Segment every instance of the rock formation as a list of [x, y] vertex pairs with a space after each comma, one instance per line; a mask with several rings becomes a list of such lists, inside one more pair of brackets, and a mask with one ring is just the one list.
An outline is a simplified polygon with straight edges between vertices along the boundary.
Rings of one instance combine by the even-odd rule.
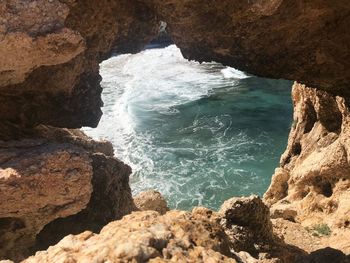
[[37, 233], [48, 223], [60, 217], [66, 217], [77, 213], [86, 208], [90, 198], [92, 190], [91, 180], [92, 176], [92, 165], [87, 153], [76, 147], [69, 145], [46, 143], [41, 140], [24, 140], [18, 142], [6, 143], [0, 154], [2, 169], [0, 175], [0, 193], [2, 200], [0, 207], [0, 223], [1, 227], [0, 234], [0, 257], [13, 257], [23, 253], [34, 244]]
[[350, 253], [350, 244], [347, 240], [350, 236], [350, 209], [349, 205], [350, 195], [350, 165], [349, 161], [350, 143], [350, 116], [348, 102], [345, 98], [331, 96], [329, 93], [311, 88], [295, 83], [292, 92], [294, 107], [294, 119], [289, 138], [287, 148], [281, 159], [281, 167], [277, 168], [270, 187], [265, 194], [265, 201], [272, 206], [271, 211], [276, 218], [283, 218], [302, 223], [306, 227], [311, 227], [319, 225], [327, 225], [342, 242], [335, 242], [334, 247]]
[[113, 157], [113, 150], [111, 144], [107, 142], [95, 142], [79, 131], [69, 130], [43, 126], [39, 126], [35, 129], [21, 130], [21, 140], [13, 140], [1, 141], [0, 156], [0, 193], [2, 200], [0, 207], [0, 258], [20, 259], [31, 254], [31, 250], [45, 249], [50, 245], [56, 243], [66, 235], [73, 233], [77, 234], [86, 230], [99, 231], [104, 225], [113, 220], [118, 219], [135, 209], [132, 199], [128, 182], [131, 169]]
[[[97, 143], [76, 130], [68, 130], [63, 128], [96, 127], [101, 115], [99, 63], [113, 53], [137, 52], [157, 35], [160, 20], [167, 22], [167, 30], [186, 58], [201, 61], [217, 61], [260, 76], [296, 80], [293, 90], [295, 114], [287, 148], [264, 200], [271, 207], [272, 227], [266, 207], [256, 197], [249, 200], [232, 199], [226, 203], [218, 216], [207, 210], [199, 210], [193, 213], [171, 212], [161, 216], [155, 212], [139, 212], [107, 226], [100, 235], [85, 232], [75, 237], [69, 236], [58, 245], [27, 260], [31, 262], [59, 259], [71, 262], [88, 258], [97, 249], [101, 258], [136, 259], [152, 258], [156, 261], [195, 259], [201, 257], [203, 261], [234, 261], [227, 247], [248, 251], [262, 260], [275, 256], [288, 262], [293, 256], [305, 254], [286, 246], [271, 233], [272, 229], [289, 244], [304, 246], [290, 232], [310, 238], [311, 233], [303, 228], [314, 229], [323, 225], [323, 232], [332, 232], [320, 245], [303, 247], [316, 260], [343, 260], [345, 255], [329, 248], [323, 255], [319, 250], [328, 245], [350, 254], [349, 239], [349, 167], [350, 33], [350, 6], [347, 0], [326, 1], [322, 0], [252, 0], [191, 1], [159, 0], [31, 0], [5, 0], [0, 2], [0, 184], [0, 256], [17, 260], [30, 253], [59, 241], [66, 234], [77, 234], [86, 230], [98, 232], [102, 226], [135, 210], [128, 183], [130, 168], [113, 157], [113, 149], [108, 142]], [[126, 241], [128, 223], [138, 245], [132, 246]], [[241, 260], [254, 260], [245, 252], [240, 252]], [[112, 242], [120, 242], [120, 249], [116, 251], [112, 249]], [[264, 230], [262, 236], [257, 235], [258, 229]], [[253, 211], [258, 211], [261, 218], [257, 218]], [[280, 256], [274, 248], [285, 253]], [[240, 210], [246, 215], [243, 221]]]
[[100, 96], [101, 92], [99, 70], [99, 63], [110, 54], [113, 46], [114, 52], [137, 52], [157, 34], [158, 26], [155, 16], [146, 6], [137, 1], [124, 0], [112, 1], [104, 0], [100, 1], [90, 0], [56, 1], [36, 0], [28, 2], [20, 0], [6, 0], [0, 2], [0, 54], [2, 58], [0, 64], [0, 119], [17, 123], [28, 126], [39, 124], [46, 124], [54, 126], [70, 128], [79, 128], [83, 126], [96, 126], [102, 113], [100, 109], [102, 102]]
[[223, 0], [204, 3], [200, 0], [183, 1], [171, 0], [143, 0], [143, 2], [155, 10], [161, 19], [167, 23], [167, 30], [186, 58], [201, 61], [216, 61], [259, 76], [295, 80], [312, 87], [324, 89], [345, 96], [349, 95], [350, 66], [349, 53], [350, 34], [348, 29], [350, 22], [350, 6], [347, 0], [336, 0], [331, 2], [322, 0], [312, 0], [308, 1], [298, 0], [294, 1], [282, 0], [254, 0], [250, 1], [234, 0]]
[[165, 199], [161, 194], [160, 192], [152, 190], [147, 191], [143, 192], [134, 197], [134, 201], [135, 205], [138, 209], [142, 211], [146, 211], [151, 210], [156, 211], [161, 214], [165, 214], [166, 212], [170, 210]]
[[[78, 235], [68, 235], [57, 244], [45, 251], [41, 251], [23, 261], [23, 263], [60, 262], [205, 262], [240, 262], [247, 263], [260, 262], [264, 263], [281, 262], [298, 262], [302, 263], [317, 262], [337, 262], [341, 263], [347, 260], [345, 255], [332, 249], [321, 250], [308, 254], [298, 248], [286, 244], [274, 234], [269, 216], [268, 209], [258, 197], [254, 196], [247, 198], [233, 198], [224, 203], [219, 213], [214, 212], [206, 208], [196, 207], [192, 212], [176, 211], [170, 211], [163, 215], [153, 211], [135, 212], [105, 226], [99, 234], [86, 231]], [[242, 248], [250, 249], [253, 244], [255, 258]], [[320, 257], [329, 261], [318, 261]]]
[[267, 244], [271, 244], [273, 241], [273, 235], [272, 224], [270, 220], [269, 209], [265, 206], [260, 198], [256, 196], [252, 196], [251, 198], [233, 198], [224, 202], [219, 212], [222, 216], [222, 220], [221, 223], [229, 237], [234, 237], [232, 241], [232, 246], [235, 251], [246, 251], [252, 254], [256, 254], [258, 250], [260, 250]]
[[145, 262], [149, 260], [152, 262], [183, 262], [187, 261], [198, 262], [210, 262], [210, 260], [216, 262], [237, 262], [226, 257], [230, 253], [228, 240], [219, 225], [210, 219], [210, 214], [201, 211], [195, 213], [172, 211], [161, 217], [157, 212], [135, 212], [131, 215], [125, 216], [122, 220], [113, 222], [103, 228], [99, 236], [88, 231], [77, 236], [68, 236], [55, 246], [50, 248], [44, 252], [38, 252], [35, 256], [23, 261], [28, 263], [33, 262], [69, 262], [90, 262], [94, 261], [101, 262]]
[[291, 2], [286, 0], [257, 0], [253, 1], [229, 0], [207, 3], [197, 0], [183, 2], [171, 0], [125, 0], [107, 1], [86, 0], [58, 1], [34, 0], [29, 3], [19, 0], [5, 0], [0, 3], [0, 52], [2, 59], [0, 63], [0, 119], [27, 125], [43, 124], [69, 128], [78, 128], [82, 126], [96, 126], [101, 115], [100, 80], [98, 63], [109, 55], [112, 49], [116, 52], [136, 52], [157, 35], [160, 20], [167, 22], [168, 32], [187, 58], [202, 61], [217, 61], [260, 76], [297, 80], [312, 87], [325, 89], [337, 95], [348, 96], [348, 90], [350, 71], [348, 45], [350, 38], [348, 31], [350, 9], [347, 0], [337, 0], [332, 2], [320, 0], [305, 1], [299, 0]]
[[[135, 212], [130, 215], [125, 216], [122, 220], [113, 222], [104, 227], [99, 235], [88, 232], [75, 236], [69, 235], [56, 245], [45, 251], [40, 252], [24, 261], [24, 263], [39, 262], [91, 262], [95, 261], [102, 262], [108, 261], [113, 262], [240, 262], [257, 262], [249, 253], [242, 251], [242, 248], [247, 248], [264, 240], [264, 247], [257, 245], [254, 249], [261, 262], [275, 262], [279, 260], [283, 262], [292, 262], [307, 259], [307, 255], [302, 251], [287, 245], [274, 236], [268, 210], [259, 197], [254, 196], [250, 198], [235, 198], [224, 203], [219, 214], [205, 208], [195, 208], [192, 212], [176, 211], [171, 211], [163, 215], [153, 211]], [[240, 238], [247, 234], [248, 238]]]

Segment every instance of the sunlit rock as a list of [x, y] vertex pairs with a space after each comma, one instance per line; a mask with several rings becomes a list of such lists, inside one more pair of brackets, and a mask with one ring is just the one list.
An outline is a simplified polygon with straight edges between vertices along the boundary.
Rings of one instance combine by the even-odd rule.
[[161, 214], [165, 214], [169, 209], [167, 205], [167, 203], [163, 196], [158, 192], [153, 190], [149, 190], [149, 191], [142, 192], [136, 196], [134, 198], [134, 202], [136, 206], [139, 210], [144, 211], [151, 210], [156, 211]]

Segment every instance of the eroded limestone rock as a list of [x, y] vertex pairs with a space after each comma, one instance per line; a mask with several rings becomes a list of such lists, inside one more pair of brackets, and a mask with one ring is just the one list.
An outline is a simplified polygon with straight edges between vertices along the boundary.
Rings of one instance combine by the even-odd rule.
[[85, 126], [96, 126], [102, 114], [100, 107], [102, 106], [99, 70], [99, 63], [111, 53], [112, 49], [116, 52], [137, 52], [157, 34], [158, 24], [155, 14], [146, 6], [138, 1], [132, 0], [120, 0], [116, 1], [102, 0], [82, 0], [64, 1], [54, 0], [50, 1], [44, 0], [23, 1], [19, 0], [5, 0], [0, 3], [0, 76], [0, 119], [27, 126], [42, 124], [68, 128], [75, 128]]
[[87, 0], [57, 1], [34, 0], [29, 2], [18, 0], [4, 0], [0, 5], [0, 94], [0, 119], [28, 126], [42, 124], [70, 128], [85, 126], [96, 126], [101, 115], [99, 63], [110, 55], [112, 50], [120, 53], [137, 52], [157, 35], [160, 20], [167, 22], [167, 30], [186, 58], [202, 61], [216, 61], [261, 76], [297, 80], [310, 86], [320, 88], [341, 96], [350, 97], [349, 87], [350, 71], [348, 45], [350, 38], [348, 27], [350, 23], [350, 7], [347, 0], [326, 1], [320, 0], [304, 1], [272, 0], [257, 0], [253, 1], [227, 0], [203, 3], [203, 1], [150, 0]]
[[350, 34], [348, 29], [350, 22], [350, 7], [347, 0], [337, 0], [333, 1], [313, 0], [306, 1], [300, 0], [291, 1], [287, 0], [256, 0], [252, 1], [232, 0], [209, 1], [204, 3], [200, 0], [183, 1], [173, 0], [142, 0], [148, 5], [168, 24], [167, 30], [171, 35], [172, 39], [180, 48], [186, 58], [201, 61], [216, 61], [253, 74], [273, 78], [281, 78], [295, 80], [313, 87], [325, 89], [336, 94], [349, 96], [350, 72], [349, 46], [350, 40]]
[[[128, 182], [131, 168], [114, 158], [110, 143], [104, 142], [95, 142], [81, 132], [77, 131], [43, 126], [34, 129], [24, 130], [20, 133], [21, 140], [14, 139], [20, 134], [11, 133], [2, 134], [7, 141], [0, 141], [0, 194], [1, 198], [0, 211], [0, 258], [20, 259], [39, 249], [45, 249], [50, 245], [56, 243], [65, 236], [73, 233], [77, 234], [87, 230], [98, 231], [109, 222], [120, 218], [135, 209]], [[13, 130], [13, 126], [2, 129], [2, 131]]]
[[[121, 220], [110, 223], [98, 234], [86, 232], [76, 236], [70, 235], [66, 237], [56, 245], [51, 247], [45, 251], [38, 252], [33, 256], [24, 261], [25, 263], [44, 262], [125, 262], [240, 262], [245, 263], [260, 262], [264, 263], [281, 262], [289, 263], [300, 262], [309, 262], [306, 253], [284, 243], [274, 235], [267, 207], [262, 202], [260, 198], [253, 196], [248, 198], [234, 198], [226, 201], [219, 213], [200, 207], [194, 208], [192, 212], [176, 211], [168, 211], [164, 216], [154, 211], [146, 211], [134, 212]], [[244, 249], [252, 250], [254, 257]]]
[[224, 202], [219, 211], [222, 217], [221, 223], [225, 229], [228, 236], [232, 237], [233, 248], [237, 251], [247, 251], [255, 254], [265, 244], [271, 243], [273, 239], [272, 225], [270, 219], [269, 211], [268, 207], [264, 205], [261, 199], [257, 196], [253, 196], [248, 198], [232, 198]]
[[168, 208], [167, 203], [163, 196], [158, 191], [150, 190], [148, 191], [141, 192], [141, 193], [134, 197], [134, 202], [136, 206], [139, 210], [144, 211], [151, 210], [156, 211], [161, 214], [165, 214], [168, 210], [169, 212], [169, 206]]
[[[274, 208], [274, 217], [280, 217], [307, 225], [327, 224], [335, 234], [348, 241], [349, 234], [349, 108], [350, 62], [348, 48], [349, 40], [350, 8], [347, 0], [326, 1], [320, 0], [302, 1], [272, 0], [259, 0], [253, 1], [227, 0], [207, 2], [200, 1], [150, 0], [98, 0], [35, 0], [31, 1], [5, 0], [0, 3], [0, 136], [5, 143], [1, 142], [1, 172], [0, 181], [2, 202], [0, 225], [1, 253], [20, 257], [28, 251], [30, 246], [41, 248], [55, 242], [67, 233], [77, 233], [87, 229], [98, 231], [102, 225], [129, 212], [134, 208], [128, 184], [129, 167], [121, 163], [112, 156], [113, 151], [108, 143], [96, 144], [75, 131], [40, 128], [33, 129], [30, 133], [22, 127], [46, 124], [62, 127], [96, 126], [101, 115], [100, 81], [98, 63], [114, 51], [123, 53], [138, 51], [157, 34], [159, 19], [166, 21], [172, 38], [187, 58], [202, 61], [217, 61], [261, 76], [292, 79], [330, 92], [319, 91], [296, 84], [294, 88], [295, 118], [286, 152], [264, 199]], [[252, 249], [252, 241], [256, 235], [258, 226], [262, 227], [266, 240], [273, 239], [266, 209], [255, 199], [248, 202], [235, 200], [233, 204], [241, 202], [242, 206], [226, 209], [233, 212], [223, 217], [229, 222], [226, 231], [246, 243], [241, 246]], [[135, 249], [129, 245], [123, 246], [133, 257], [158, 255], [158, 260], [165, 260], [162, 255], [179, 260], [191, 258], [226, 260], [208, 239], [200, 246], [176, 241], [164, 255], [151, 233], [151, 238], [146, 237], [146, 246], [141, 242]], [[88, 233], [77, 240], [71, 237], [63, 246], [70, 247], [81, 242], [89, 244], [90, 236], [98, 241], [98, 236]], [[333, 245], [344, 251], [349, 251], [347, 243], [336, 238]], [[183, 235], [169, 240], [188, 240], [187, 226]], [[208, 221], [200, 221], [208, 226], [218, 226], [214, 219]], [[249, 207], [256, 208], [263, 217], [257, 218]], [[258, 249], [260, 259], [265, 244], [256, 237], [261, 244]], [[102, 242], [98, 247], [99, 256], [105, 257]], [[61, 256], [65, 259], [66, 254], [60, 247], [54, 247]], [[56, 171], [59, 175], [56, 184], [52, 177]], [[185, 225], [192, 222], [197, 227], [188, 214]], [[3, 126], [10, 121], [17, 128]], [[52, 254], [43, 252], [43, 257], [52, 258]], [[247, 232], [247, 240], [237, 228]], [[73, 178], [63, 183], [65, 175]], [[240, 209], [248, 214], [238, 216]], [[315, 257], [322, 258], [318, 252], [314, 252]], [[251, 222], [245, 226], [243, 218]], [[92, 245], [87, 251], [96, 251]], [[30, 204], [26, 196], [32, 197]]]
[[258, 196], [253, 196], [240, 198], [234, 197], [224, 202], [219, 211], [220, 223], [230, 240], [232, 249], [236, 252], [243, 253], [247, 252], [253, 256], [260, 262], [297, 262], [305, 257], [305, 253], [301, 250], [287, 245], [273, 233], [273, 226], [270, 217], [269, 209]]
[[[350, 195], [350, 165], [349, 161], [350, 143], [350, 117], [348, 101], [341, 97], [334, 97], [328, 93], [311, 88], [295, 83], [293, 89], [294, 113], [294, 120], [289, 137], [287, 148], [281, 159], [281, 167], [277, 169], [270, 187], [264, 197], [266, 202], [271, 206], [273, 211], [278, 209], [283, 215], [284, 211], [297, 211], [294, 220], [301, 223], [306, 227], [313, 227], [319, 225], [327, 225], [335, 234], [341, 229], [341, 233], [346, 233], [347, 239], [350, 239], [350, 209], [349, 205]], [[349, 245], [340, 247], [338, 243], [333, 246], [350, 254]]]
[[1, 198], [0, 209], [0, 258], [7, 257], [15, 257], [22, 253], [26, 254], [35, 241], [36, 236], [46, 224], [60, 217], [66, 217], [79, 212], [87, 206], [92, 192], [92, 165], [89, 156], [81, 149], [72, 145], [49, 143], [39, 140], [22, 140], [24, 141], [1, 143], [0, 150], [0, 194]]
[[94, 234], [90, 232], [85, 232], [76, 236], [71, 235], [66, 237], [55, 246], [51, 247], [46, 251], [40, 252], [24, 261], [25, 263], [54, 262], [91, 262], [95, 261], [102, 262], [208, 262], [236, 262], [236, 260], [226, 257], [231, 255], [229, 247], [229, 242], [225, 234], [218, 223], [211, 219], [212, 212], [205, 209], [198, 209], [192, 213], [177, 211], [172, 211], [162, 216], [157, 213], [152, 211], [136, 212], [124, 217], [122, 220], [113, 222], [104, 227], [100, 234]]

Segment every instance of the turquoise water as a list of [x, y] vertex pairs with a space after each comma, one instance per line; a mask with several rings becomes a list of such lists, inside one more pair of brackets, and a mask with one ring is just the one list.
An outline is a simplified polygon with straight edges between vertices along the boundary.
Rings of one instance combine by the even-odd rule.
[[135, 55], [130, 54], [117, 56], [103, 62], [100, 69], [103, 89], [104, 114], [97, 129], [84, 129], [90, 136], [111, 140], [116, 150], [116, 156], [133, 167], [133, 173], [130, 179], [133, 195], [148, 189], [157, 189], [165, 196], [171, 208], [188, 209], [199, 205], [215, 209], [219, 207], [223, 201], [233, 196], [256, 194], [262, 195], [266, 190], [270, 182], [271, 176], [287, 143], [287, 139], [292, 117], [292, 104], [290, 98], [291, 81], [273, 80], [255, 77], [217, 63], [198, 63], [185, 60], [175, 45], [161, 49], [150, 49]]

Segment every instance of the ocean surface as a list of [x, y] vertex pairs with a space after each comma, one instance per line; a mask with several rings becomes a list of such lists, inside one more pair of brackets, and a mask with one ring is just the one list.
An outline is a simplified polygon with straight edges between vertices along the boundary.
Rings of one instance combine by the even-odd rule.
[[274, 170], [278, 165], [280, 156], [287, 144], [288, 133], [292, 122], [292, 105], [290, 97], [291, 81], [259, 78], [217, 63], [199, 63], [185, 60], [175, 45], [164, 48], [149, 49], [134, 55], [130, 54], [115, 56], [103, 62], [100, 66], [103, 88], [104, 114], [98, 127], [94, 129], [84, 128], [85, 132], [96, 139], [108, 139], [114, 144], [116, 156], [132, 167], [133, 171], [130, 182], [133, 194], [150, 189], [159, 190], [166, 198], [171, 208], [188, 210], [195, 206], [205, 206], [216, 210], [229, 197], [254, 194], [263, 195], [269, 184]]

